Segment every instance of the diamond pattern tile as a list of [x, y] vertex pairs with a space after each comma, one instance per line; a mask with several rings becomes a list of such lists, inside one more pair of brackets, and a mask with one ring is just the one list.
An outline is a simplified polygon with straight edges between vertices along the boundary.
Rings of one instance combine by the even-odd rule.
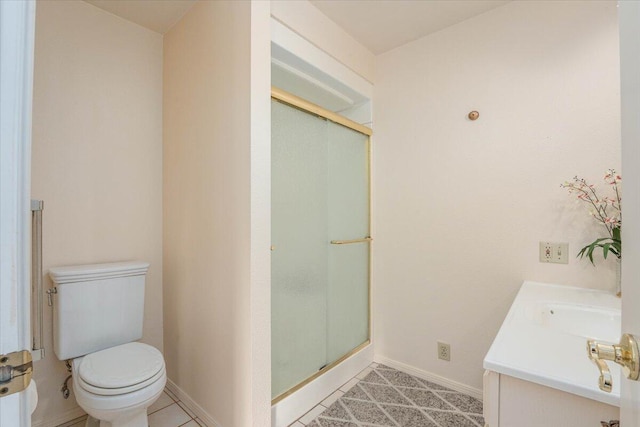
[[407, 387], [416, 388], [426, 388], [423, 384], [412, 376], [403, 372], [395, 370], [380, 370], [379, 373], [390, 383], [395, 386]]
[[476, 427], [475, 423], [460, 413], [452, 412], [447, 412], [427, 410], [426, 413], [438, 423], [442, 427]]
[[387, 384], [389, 383], [385, 380], [374, 370], [374, 371], [370, 372], [366, 377], [361, 380], [361, 382], [366, 383]]
[[354, 423], [336, 420], [328, 419], [324, 418], [317, 422], [322, 426], [320, 427], [358, 427], [358, 425]]
[[386, 426], [396, 426], [384, 413], [376, 403], [372, 402], [368, 402], [349, 399], [344, 399], [343, 397], [342, 402], [355, 419], [353, 420], [362, 423], [368, 423]]
[[420, 407], [428, 408], [432, 408], [444, 410], [455, 410], [455, 408], [449, 404], [437, 395], [432, 391], [420, 389], [413, 389], [408, 388], [404, 389], [401, 389], [404, 395], [408, 397], [414, 404]]
[[343, 396], [343, 397], [348, 398], [350, 398], [362, 400], [371, 400], [369, 397], [361, 387], [359, 384], [350, 389], [347, 393], [346, 392]]
[[469, 415], [469, 419], [470, 418], [480, 425], [483, 426], [485, 425], [483, 416], [478, 415]]
[[400, 425], [406, 427], [437, 427], [437, 425], [422, 412], [418, 408], [409, 407], [386, 405], [382, 405], [388, 414]]
[[416, 377], [382, 364], [372, 364], [368, 370], [359, 375], [360, 381], [356, 384], [321, 413], [307, 426], [318, 427], [364, 427], [377, 426], [410, 427], [483, 427], [482, 402], [472, 397]]
[[445, 400], [453, 405], [461, 411], [470, 413], [481, 414], [483, 409], [482, 402], [472, 397], [459, 393], [449, 393], [441, 392], [440, 395]]
[[350, 421], [351, 417], [342, 404], [338, 400], [325, 411], [322, 414], [324, 417], [337, 418], [337, 419]]
[[377, 402], [390, 403], [405, 405], [410, 405], [411, 403], [397, 391], [393, 387], [384, 385], [372, 384], [361, 384], [362, 388]]

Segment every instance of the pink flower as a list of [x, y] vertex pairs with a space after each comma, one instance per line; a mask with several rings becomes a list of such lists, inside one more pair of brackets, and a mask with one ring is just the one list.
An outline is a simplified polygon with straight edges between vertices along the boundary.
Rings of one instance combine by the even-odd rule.
[[614, 169], [608, 169], [604, 176], [604, 183], [609, 184], [613, 191], [613, 197], [608, 196], [602, 197], [596, 186], [588, 183], [585, 179], [574, 176], [571, 181], [566, 181], [560, 186], [567, 190], [570, 194], [577, 193], [575, 199], [576, 203], [585, 202], [590, 206], [589, 215], [593, 217], [597, 222], [605, 226], [611, 235], [614, 229], [621, 227], [621, 219], [622, 221], [620, 191], [621, 175], [617, 173]]
[[620, 222], [618, 218], [616, 217], [608, 217], [604, 219], [604, 223], [610, 225], [615, 226], [613, 227], [619, 226]]

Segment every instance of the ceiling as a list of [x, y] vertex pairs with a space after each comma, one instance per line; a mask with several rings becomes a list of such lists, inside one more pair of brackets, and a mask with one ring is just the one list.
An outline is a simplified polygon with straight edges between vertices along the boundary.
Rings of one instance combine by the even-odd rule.
[[[310, 0], [312, 4], [341, 27], [374, 54], [382, 53], [505, 4], [510, 0]], [[162, 34], [168, 31], [186, 12], [198, 0], [84, 0], [87, 2], [123, 18]]]
[[178, 22], [187, 11], [197, 0], [128, 0], [124, 1], [104, 0], [84, 0], [88, 3], [161, 34], [166, 33], [174, 24]]
[[326, 0], [310, 0], [311, 3], [358, 41], [376, 55], [388, 51], [397, 47], [505, 4], [510, 1], [486, 0], [355, 0], [348, 1]]

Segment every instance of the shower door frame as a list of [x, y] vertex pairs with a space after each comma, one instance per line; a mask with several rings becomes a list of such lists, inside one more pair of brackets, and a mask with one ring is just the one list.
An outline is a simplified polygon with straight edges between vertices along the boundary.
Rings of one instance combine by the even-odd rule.
[[373, 133], [372, 129], [365, 126], [283, 90], [273, 86], [271, 88], [271, 98], [277, 101], [307, 113], [320, 117], [358, 132], [367, 136], [366, 145], [366, 155], [368, 215], [368, 236], [364, 236], [363, 243], [368, 244], [368, 282], [367, 286], [368, 292], [368, 322], [367, 339], [362, 343], [339, 358], [323, 367], [323, 368], [286, 391], [272, 399], [271, 404], [272, 406], [276, 404], [305, 386], [359, 352], [371, 344], [371, 331], [372, 327], [371, 310], [371, 259], [373, 238], [371, 236], [371, 226], [372, 222], [371, 205], [371, 137]]

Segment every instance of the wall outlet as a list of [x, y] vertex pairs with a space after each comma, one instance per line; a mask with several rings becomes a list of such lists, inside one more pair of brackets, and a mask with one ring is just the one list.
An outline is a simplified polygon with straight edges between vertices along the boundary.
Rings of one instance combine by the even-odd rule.
[[547, 263], [551, 263], [568, 264], [568, 243], [560, 243], [544, 242], [540, 242], [539, 247], [540, 255], [539, 253], [540, 262]]
[[438, 351], [438, 358], [442, 360], [449, 361], [450, 361], [451, 354], [450, 345], [446, 343], [438, 342], [437, 341]]

